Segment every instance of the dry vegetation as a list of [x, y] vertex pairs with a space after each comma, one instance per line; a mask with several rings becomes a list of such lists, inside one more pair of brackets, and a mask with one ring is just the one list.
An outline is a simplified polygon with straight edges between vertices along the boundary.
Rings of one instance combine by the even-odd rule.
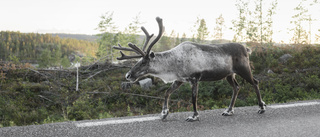
[[[95, 119], [135, 115], [138, 115], [161, 112], [162, 100], [164, 90], [170, 86], [155, 78], [153, 87], [149, 90], [145, 90], [136, 85], [129, 89], [123, 91], [120, 87], [121, 83], [125, 81], [124, 75], [128, 70], [130, 65], [115, 65], [107, 63], [95, 63], [88, 66], [82, 66], [79, 70], [80, 78], [79, 91], [75, 91], [76, 83], [76, 69], [49, 70], [43, 69], [36, 69], [27, 64], [14, 64], [11, 62], [1, 62], [0, 67], [0, 127], [7, 126], [38, 124], [72, 120]], [[263, 99], [268, 104], [298, 100], [319, 99], [320, 77], [320, 45], [294, 45], [272, 46], [263, 46], [253, 43], [248, 43], [248, 45], [253, 51], [250, 59], [254, 68], [254, 75], [260, 82], [260, 87]], [[232, 89], [225, 80], [213, 82], [201, 82], [199, 89], [199, 100], [198, 102], [200, 110], [209, 109], [224, 108], [228, 106], [232, 93]], [[180, 89], [172, 94], [171, 109], [172, 112], [183, 111], [188, 111], [192, 108], [191, 99], [191, 90], [189, 84], [184, 84]], [[237, 77], [239, 83], [242, 87], [239, 94], [236, 106], [258, 105], [253, 88], [239, 77]], [[278, 59], [285, 54], [289, 54], [293, 57], [284, 62]]]

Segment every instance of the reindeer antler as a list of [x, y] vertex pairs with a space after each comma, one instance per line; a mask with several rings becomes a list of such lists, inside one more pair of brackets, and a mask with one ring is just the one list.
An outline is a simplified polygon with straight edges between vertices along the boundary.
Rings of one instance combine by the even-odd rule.
[[[119, 50], [123, 50], [121, 51], [120, 52], [121, 56], [119, 59], [119, 57], [116, 59], [120, 60], [127, 59], [136, 58], [140, 58], [145, 56], [145, 53], [139, 49], [136, 45], [130, 43], [128, 44], [130, 48], [122, 47], [119, 43], [117, 48], [115, 45], [113, 48]], [[125, 55], [122, 51], [132, 51], [137, 53], [141, 55], [139, 55], [129, 56]]]
[[[160, 19], [158, 16], [156, 19], [158, 23], [159, 29], [159, 33], [157, 37], [152, 41], [148, 48], [146, 52], [145, 51], [146, 48], [150, 40], [153, 36], [153, 34], [149, 35], [148, 31], [143, 27], [141, 27], [142, 31], [144, 32], [146, 36], [146, 40], [142, 49], [142, 50], [135, 45], [136, 44], [128, 43], [128, 46], [131, 48], [122, 47], [119, 43], [117, 48], [117, 46], [112, 47], [115, 49], [119, 50], [123, 50], [121, 51], [120, 51], [121, 57], [116, 59], [121, 60], [135, 58], [148, 57], [151, 50], [151, 49], [154, 45], [161, 37], [164, 31], [164, 28], [161, 17]], [[135, 52], [141, 55], [137, 55], [129, 56], [125, 55], [122, 51], [131, 51]]]
[[160, 17], [157, 17], [156, 20], [158, 22], [159, 30], [158, 37], [157, 35], [156, 40], [155, 38], [149, 46], [147, 50], [146, 55], [149, 55], [150, 52], [155, 43], [160, 39], [163, 33], [165, 28], [164, 28], [162, 20]]
[[144, 33], [145, 33], [146, 37], [146, 41], [145, 42], [142, 50], [145, 51], [145, 47], [146, 48], [148, 44], [150, 39], [152, 38], [154, 34], [149, 35], [149, 34], [146, 29], [142, 26], [141, 28]]

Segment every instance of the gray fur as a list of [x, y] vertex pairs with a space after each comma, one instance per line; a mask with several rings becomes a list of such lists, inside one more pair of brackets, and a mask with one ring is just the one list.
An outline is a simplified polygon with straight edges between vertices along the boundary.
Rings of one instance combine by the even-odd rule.
[[238, 43], [232, 43], [213, 45], [203, 45], [190, 42], [184, 42], [170, 50], [162, 52], [152, 53], [152, 56], [148, 55], [144, 57], [125, 75], [128, 80], [134, 81], [140, 77], [147, 75], [155, 76], [161, 78], [166, 83], [172, 83], [173, 81], [172, 87], [167, 90], [165, 96], [165, 100], [161, 116], [164, 120], [168, 114], [168, 101], [171, 93], [177, 89], [183, 82], [189, 82], [192, 86], [192, 96], [194, 111], [194, 115], [186, 121], [193, 121], [198, 120], [199, 116], [197, 111], [197, 107], [198, 81], [214, 81], [226, 78], [229, 83], [233, 88], [233, 96], [229, 108], [222, 115], [227, 116], [232, 115], [234, 112], [233, 108], [240, 88], [235, 78], [235, 74], [239, 75], [251, 84], [252, 84], [256, 91], [260, 108], [259, 113], [263, 113], [265, 110], [265, 104], [262, 100], [258, 86], [258, 81], [252, 77], [249, 61], [249, 55], [251, 50]]

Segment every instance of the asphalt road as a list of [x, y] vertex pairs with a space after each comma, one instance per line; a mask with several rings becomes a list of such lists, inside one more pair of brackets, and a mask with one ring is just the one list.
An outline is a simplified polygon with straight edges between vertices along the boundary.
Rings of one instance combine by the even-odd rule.
[[167, 121], [163, 122], [158, 118], [159, 114], [151, 115], [147, 115], [136, 117], [129, 117], [105, 119], [88, 121], [76, 121], [39, 125], [35, 125], [19, 127], [10, 127], [0, 128], [0, 137], [45, 137], [49, 136], [74, 137], [101, 137], [105, 136], [116, 137], [138, 137], [142, 136], [151, 137], [165, 136], [186, 137], [222, 137], [226, 136], [231, 137], [313, 137], [320, 137], [320, 100], [315, 100], [311, 101], [297, 102], [286, 104], [267, 105], [267, 111], [263, 114], [257, 114], [258, 106], [248, 107], [241, 107], [235, 108], [235, 114], [232, 116], [222, 116], [223, 109], [200, 111], [200, 121], [192, 122], [186, 122], [185, 119], [193, 114], [190, 112], [172, 113], [167, 117]]

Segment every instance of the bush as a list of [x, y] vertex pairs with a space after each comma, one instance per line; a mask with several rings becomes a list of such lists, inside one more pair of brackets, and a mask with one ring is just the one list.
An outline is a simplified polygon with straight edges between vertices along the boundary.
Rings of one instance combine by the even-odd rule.
[[[29, 69], [12, 63], [0, 64], [0, 127], [9, 126], [17, 126], [48, 123], [73, 120], [96, 119], [157, 113], [161, 112], [163, 100], [158, 98], [164, 98], [165, 90], [169, 88], [171, 84], [164, 84], [160, 79], [155, 78], [154, 86], [147, 90], [142, 89], [136, 84], [132, 88], [125, 90], [120, 89], [121, 82], [125, 81], [124, 74], [129, 70], [125, 68], [110, 69], [108, 72], [103, 70], [113, 66], [109, 64], [99, 64], [96, 69], [80, 68], [80, 80], [79, 91], [75, 91], [75, 71], [71, 70], [55, 71], [45, 71]], [[254, 51], [250, 57], [251, 63], [255, 69], [253, 71], [254, 75], [260, 82], [259, 86], [263, 100], [268, 104], [300, 100], [319, 99], [320, 78], [320, 49], [319, 45], [313, 46], [297, 46], [268, 47], [256, 46], [250, 48]], [[199, 82], [198, 104], [199, 110], [225, 108], [229, 106], [232, 94], [232, 88], [226, 80], [222, 80], [211, 82]], [[186, 83], [171, 95], [170, 108], [170, 112], [192, 111], [192, 94], [190, 84]], [[235, 106], [240, 106], [257, 105], [257, 97], [253, 87], [240, 77], [235, 76], [241, 88]], [[278, 59], [284, 54], [289, 54], [294, 56], [285, 63], [281, 63]], [[268, 74], [270, 68], [274, 73]], [[86, 79], [94, 74], [96, 75], [92, 78]]]

